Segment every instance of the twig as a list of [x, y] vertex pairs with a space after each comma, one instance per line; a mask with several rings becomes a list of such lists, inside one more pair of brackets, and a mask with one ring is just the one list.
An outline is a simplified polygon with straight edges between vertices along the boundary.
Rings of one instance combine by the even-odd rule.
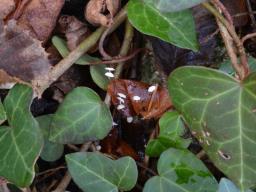
[[127, 61], [131, 59], [136, 56], [136, 55], [142, 51], [146, 51], [144, 50], [148, 51], [148, 49], [146, 48], [138, 48], [138, 49], [134, 51], [134, 52], [127, 56], [122, 57], [120, 56], [112, 58], [110, 59], [112, 60], [100, 61], [99, 61], [88, 63], [88, 65], [104, 64], [113, 64]]
[[256, 27], [256, 22], [254, 17], [253, 12], [251, 5], [250, 0], [246, 0], [247, 6], [249, 13], [249, 14], [252, 24], [253, 27]]
[[39, 176], [53, 172], [55, 172], [61, 169], [65, 169], [67, 167], [63, 166], [59, 166], [59, 167], [46, 170], [46, 171], [41, 172], [36, 175], [38, 177]]
[[[219, 19], [222, 24], [223, 22], [223, 24], [230, 34], [233, 39], [238, 50], [238, 51], [240, 58], [240, 65], [243, 66], [238, 69], [238, 68], [232, 64], [233, 67], [236, 72], [241, 80], [245, 78], [249, 73], [249, 68], [246, 54], [242, 43], [235, 30], [234, 26], [229, 23], [211, 4], [206, 2], [201, 4], [217, 18]], [[211, 2], [214, 4], [214, 1]]]
[[[127, 55], [128, 51], [129, 51], [134, 34], [134, 30], [132, 26], [129, 22], [130, 21], [126, 20], [125, 35], [120, 52], [119, 51], [119, 56], [123, 56]], [[114, 78], [119, 78], [123, 69], [124, 62], [120, 62], [117, 66], [115, 71]], [[107, 92], [107, 94], [104, 101], [107, 105], [108, 106], [110, 106], [111, 98], [109, 94]]]
[[203, 39], [200, 43], [202, 44], [206, 43], [221, 31], [218, 29], [216, 29], [216, 31], [212, 33]]
[[200, 151], [200, 152], [196, 154], [197, 158], [200, 159], [206, 155], [205, 151], [203, 150]]
[[[85, 53], [97, 43], [102, 34], [106, 29], [105, 27], [100, 27], [80, 44], [77, 48], [70, 52], [68, 56], [62, 59], [57, 65], [53, 67], [48, 76], [47, 79], [43, 79], [39, 80], [33, 82], [33, 86], [34, 86], [37, 92], [37, 95], [41, 96], [44, 90], [46, 89], [54, 82], [67, 70]], [[125, 19], [126, 17], [126, 10], [122, 9], [114, 19], [112, 27], [112, 30], [116, 29]]]
[[254, 38], [252, 37], [256, 37], [256, 32], [254, 33], [248, 34], [241, 39], [243, 40], [241, 40], [244, 45], [244, 42], [248, 40], [249, 39]]
[[[68, 171], [67, 171], [64, 176], [63, 178], [57, 187], [53, 192], [64, 192], [67, 187], [69, 184], [72, 178]], [[87, 151], [92, 143], [93, 142], [88, 142], [84, 144], [83, 145], [80, 150], [80, 152], [84, 152]]]
[[238, 59], [234, 45], [234, 42], [232, 38], [224, 25], [217, 19], [217, 23], [221, 33], [226, 49], [233, 67], [237, 73], [241, 71], [241, 65], [239, 65], [238, 60]]
[[99, 51], [101, 55], [102, 55], [104, 59], [108, 59], [108, 60], [112, 59], [112, 56], [111, 56], [107, 53], [106, 52], [104, 49], [104, 42], [108, 34], [110, 33], [112, 26], [110, 26], [102, 35], [99, 42]]
[[223, 3], [218, 0], [213, 0], [211, 1], [215, 3], [214, 4], [222, 11], [220, 12], [224, 12], [223, 13], [227, 19], [230, 24], [233, 25], [233, 18], [232, 17], [226, 8], [223, 4], [221, 4]]
[[153, 175], [154, 176], [156, 176], [158, 174], [151, 169], [145, 166], [141, 163], [137, 161], [136, 160], [136, 164], [140, 167], [147, 171], [149, 173]]
[[[119, 55], [119, 57], [123, 57], [127, 55], [131, 46], [132, 41], [134, 34], [134, 29], [128, 20], [126, 20], [125, 33], [125, 34], [123, 42]], [[125, 60], [120, 60], [118, 65], [117, 66], [115, 73], [115, 78], [119, 78], [123, 69], [124, 63]], [[134, 53], [129, 56], [133, 56], [130, 58], [133, 58], [136, 54], [140, 52], [138, 48], [137, 50], [133, 52]]]

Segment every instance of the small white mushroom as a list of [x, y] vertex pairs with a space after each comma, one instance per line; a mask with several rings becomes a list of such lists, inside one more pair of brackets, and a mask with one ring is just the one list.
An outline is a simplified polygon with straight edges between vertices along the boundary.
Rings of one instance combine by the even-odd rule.
[[117, 126], [118, 124], [113, 121], [112, 124], [112, 126]]
[[148, 89], [149, 94], [150, 93], [155, 91], [156, 90], [156, 86], [154, 84], [152, 87], [151, 85]]
[[121, 104], [117, 106], [117, 110], [120, 110], [125, 108], [125, 106]]
[[100, 151], [102, 147], [99, 145], [97, 145], [96, 148], [97, 151]]
[[118, 96], [125, 99], [126, 97], [127, 96], [122, 93], [117, 93]]
[[127, 117], [127, 121], [128, 123], [132, 123], [133, 119], [133, 117]]
[[114, 74], [110, 72], [106, 72], [105, 75], [106, 76], [112, 78], [114, 77]]
[[142, 99], [138, 96], [133, 96], [133, 100], [136, 101], [138, 101]]
[[124, 99], [120, 97], [117, 97], [118, 101], [119, 99], [120, 104], [123, 103], [124, 103]]
[[109, 71], [115, 71], [115, 69], [110, 67], [106, 67], [105, 69]]

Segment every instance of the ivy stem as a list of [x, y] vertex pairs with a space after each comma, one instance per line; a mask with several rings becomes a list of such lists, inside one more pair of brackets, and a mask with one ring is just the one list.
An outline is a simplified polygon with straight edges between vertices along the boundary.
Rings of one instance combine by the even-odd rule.
[[[237, 48], [240, 58], [240, 64], [236, 64], [232, 62], [232, 65], [234, 69], [238, 75], [241, 80], [245, 78], [249, 73], [249, 68], [247, 58], [244, 47], [242, 42], [238, 36], [233, 25], [228, 22], [219, 12], [219, 11], [215, 8], [209, 3], [206, 2], [201, 4], [218, 19], [225, 27], [229, 33], [233, 40]], [[218, 7], [218, 4], [217, 6], [213, 0], [212, 3]]]
[[[99, 27], [98, 29], [87, 38], [78, 45], [78, 47], [71, 52], [70, 52], [68, 56], [64, 58], [56, 65], [51, 69], [46, 79], [36, 80], [38, 81], [33, 82], [33, 86], [34, 86], [37, 93], [37, 95], [41, 96], [44, 90], [46, 89], [54, 82], [65, 72], [85, 53], [93, 47], [98, 41], [103, 33], [106, 29], [106, 27]], [[109, 32], [111, 32], [117, 28], [126, 18], [126, 10], [127, 9], [123, 8], [114, 19], [113, 24], [111, 27], [113, 29]]]
[[[134, 34], [134, 29], [128, 20], [126, 20], [125, 33], [125, 34], [121, 49], [120, 48], [119, 56], [121, 56], [122, 57], [127, 55], [131, 46], [132, 41]], [[122, 72], [124, 64], [126, 64], [123, 62], [121, 62], [117, 65], [114, 76], [115, 79], [119, 78]], [[109, 94], [107, 93], [106, 97], [105, 98], [105, 102], [109, 108], [110, 104], [111, 99]]]

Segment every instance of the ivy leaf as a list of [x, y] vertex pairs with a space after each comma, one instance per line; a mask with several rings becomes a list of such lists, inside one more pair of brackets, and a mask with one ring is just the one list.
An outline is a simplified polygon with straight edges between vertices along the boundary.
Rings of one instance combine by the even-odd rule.
[[158, 138], [150, 141], [146, 149], [147, 156], [148, 155], [154, 157], [160, 156], [161, 153], [171, 147], [184, 149], [188, 147], [191, 142], [190, 140], [185, 140], [187, 139], [182, 138], [182, 136], [185, 132], [185, 126], [183, 122], [179, 113], [175, 111], [171, 111], [173, 112], [167, 112], [161, 117], [159, 121], [160, 133]]
[[7, 118], [5, 110], [3, 105], [0, 99], [0, 124], [1, 124], [5, 121], [6, 121]]
[[162, 153], [158, 162], [157, 168], [159, 175], [152, 178], [147, 181], [143, 190], [143, 192], [151, 192], [155, 191], [160, 192], [169, 192], [170, 190], [173, 192], [216, 192], [217, 188], [217, 182], [210, 172], [200, 160], [193, 154], [187, 150], [181, 150], [172, 148]]
[[172, 12], [163, 12], [158, 9], [153, 5], [146, 1], [138, 0], [130, 0], [128, 6], [128, 17], [131, 23], [136, 29], [145, 34], [157, 37], [163, 40], [182, 48], [190, 49], [196, 52], [199, 48], [198, 43], [196, 35], [194, 19], [192, 14], [190, 10], [186, 10], [178, 12], [170, 13]]
[[36, 118], [39, 124], [39, 125], [44, 137], [44, 146], [40, 156], [43, 160], [51, 162], [54, 161], [58, 160], [62, 155], [64, 150], [64, 145], [56, 143], [54, 143], [50, 141], [49, 140], [50, 127], [53, 116], [54, 115], [44, 115]]
[[[98, 64], [94, 65], [90, 65], [90, 73], [93, 80], [95, 84], [99, 86], [101, 89], [106, 90], [107, 88], [107, 86], [110, 80], [105, 76], [106, 71], [105, 69], [106, 65]], [[66, 41], [61, 38], [57, 36], [55, 36], [52, 38], [52, 42], [55, 47], [64, 59], [69, 53], [69, 49], [68, 49]], [[81, 65], [87, 65], [92, 62], [97, 62], [101, 60], [99, 59], [94, 57], [88, 56], [90, 55], [85, 54], [76, 61], [76, 64]]]
[[[225, 178], [222, 178], [219, 184], [219, 187], [218, 192], [241, 192], [234, 184], [233, 182]], [[254, 192], [251, 190], [246, 190], [246, 192]]]
[[256, 107], [256, 72], [250, 75], [241, 82], [222, 72], [215, 70], [202, 67], [183, 67], [177, 69], [170, 75], [168, 85], [172, 100], [177, 110], [182, 113], [187, 123], [192, 130], [215, 165], [228, 177], [238, 185], [242, 191], [251, 187], [255, 186], [256, 168], [256, 155], [255, 157], [256, 137], [255, 125], [256, 123], [256, 115], [255, 111]]
[[110, 111], [106, 105], [97, 94], [97, 93], [90, 89], [85, 87], [78, 87], [71, 92], [67, 95], [55, 114], [52, 121], [50, 133], [50, 141], [65, 144], [73, 143], [74, 144], [80, 144], [86, 141], [91, 140], [99, 140], [104, 138], [109, 132], [112, 127], [112, 117]]
[[84, 191], [89, 192], [118, 192], [118, 188], [121, 191], [130, 191], [135, 185], [137, 180], [138, 174], [136, 164], [132, 158], [128, 157], [124, 157], [114, 161], [108, 158], [100, 153], [86, 152], [84, 153], [80, 152], [66, 155], [66, 159], [69, 171], [76, 184]]
[[179, 11], [190, 8], [199, 4], [206, 1], [206, 0], [172, 0], [143, 0], [147, 3], [149, 3], [151, 4], [158, 9], [165, 12], [172, 12]]
[[6, 111], [9, 124], [10, 127], [4, 126], [0, 127], [0, 171], [0, 176], [4, 177], [10, 182], [20, 187], [24, 187], [29, 186], [32, 182], [35, 175], [34, 167], [37, 158], [38, 158], [43, 145], [43, 138], [40, 131], [37, 121], [33, 117], [30, 111], [30, 106], [32, 98], [33, 93], [31, 88], [27, 86], [18, 84], [13, 87], [15, 88], [10, 90], [4, 102], [4, 107]]
[[[232, 66], [230, 59], [227, 60], [220, 64], [220, 68], [219, 68], [220, 70], [233, 76], [235, 75], [235, 72]], [[250, 68], [250, 69], [252, 72], [256, 72], [256, 59], [250, 56], [248, 59], [248, 64]]]
[[110, 80], [106, 75], [105, 77], [106, 69], [104, 69], [108, 66], [107, 65], [99, 64], [101, 65], [91, 65], [90, 68], [90, 73], [93, 80], [95, 84], [97, 84], [101, 89], [106, 90], [107, 90], [108, 85], [110, 81]]
[[[67, 44], [65, 40], [57, 36], [55, 36], [52, 38], [52, 42], [55, 47], [63, 58], [67, 57], [67, 56], [69, 53], [70, 52], [67, 46]], [[84, 55], [77, 60], [75, 64], [82, 65], [87, 65], [92, 62], [99, 61], [99, 59], [97, 58], [92, 57], [86, 54]]]

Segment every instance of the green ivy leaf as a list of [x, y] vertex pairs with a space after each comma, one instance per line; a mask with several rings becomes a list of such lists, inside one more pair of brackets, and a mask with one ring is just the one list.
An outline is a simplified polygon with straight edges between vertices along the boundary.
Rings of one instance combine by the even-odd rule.
[[187, 150], [181, 150], [172, 148], [162, 153], [158, 162], [157, 168], [159, 175], [152, 178], [147, 181], [143, 190], [143, 192], [194, 192], [216, 192], [218, 186], [217, 182], [209, 171], [201, 161], [193, 154]]
[[153, 140], [150, 141], [146, 149], [147, 156], [148, 155], [152, 157], [156, 157], [160, 156], [161, 153], [171, 147], [184, 149], [188, 147], [191, 142], [190, 140], [182, 138], [183, 133], [184, 134], [185, 130], [185, 126], [183, 122], [179, 113], [175, 111], [171, 111], [173, 112], [167, 112], [160, 118], [159, 123], [160, 131], [159, 136], [157, 139]]
[[146, 2], [144, 3], [149, 3], [151, 4], [158, 9], [165, 12], [172, 12], [179, 11], [190, 8], [199, 4], [206, 1], [207, 0], [143, 0]]
[[85, 87], [77, 87], [67, 95], [55, 114], [52, 121], [50, 133], [50, 141], [65, 144], [73, 143], [74, 144], [81, 144], [89, 140], [99, 140], [104, 138], [108, 134], [112, 127], [112, 117], [110, 111], [105, 103], [101, 101], [101, 98], [97, 94], [97, 93], [90, 89]]
[[[99, 86], [101, 89], [106, 90], [107, 88], [107, 86], [110, 80], [105, 76], [105, 71], [106, 73], [105, 67], [107, 67], [106, 65], [98, 64], [94, 65], [90, 65], [90, 73], [93, 80], [95, 84]], [[68, 46], [67, 48], [67, 43], [61, 38], [57, 36], [55, 36], [52, 38], [52, 42], [63, 58], [65, 58], [69, 53]], [[96, 62], [100, 61], [100, 59], [93, 57], [90, 56], [86, 54], [78, 59], [76, 62], [76, 64], [83, 65], [87, 65], [92, 62]]]
[[44, 137], [44, 146], [42, 151], [40, 155], [41, 158], [46, 161], [50, 161], [49, 162], [58, 160], [62, 155], [64, 150], [64, 145], [62, 144], [54, 143], [50, 141], [49, 142], [50, 126], [52, 121], [53, 115], [44, 115], [36, 118], [39, 124], [39, 125]]
[[83, 153], [82, 152], [76, 153], [66, 155], [66, 159], [69, 171], [76, 184], [84, 191], [89, 192], [118, 192], [118, 189], [122, 191], [130, 191], [135, 185], [137, 180], [138, 174], [136, 164], [132, 158], [128, 157], [124, 157], [114, 161], [108, 158], [100, 153], [87, 152]]
[[194, 19], [192, 14], [190, 10], [186, 10], [178, 12], [173, 13], [169, 12], [163, 12], [159, 10], [154, 6], [146, 1], [144, 2], [141, 0], [130, 0], [128, 4], [128, 17], [132, 25], [141, 32], [145, 34], [157, 37], [163, 40], [173, 44], [179, 47], [193, 50], [194, 51], [198, 51], [199, 47], [196, 35]]
[[107, 87], [110, 81], [110, 80], [106, 75], [105, 77], [106, 69], [104, 69], [108, 66], [106, 65], [102, 65], [103, 64], [99, 65], [91, 65], [90, 68], [90, 73], [92, 78], [96, 85], [97, 84], [101, 89], [106, 90], [107, 90]]
[[5, 122], [7, 118], [5, 110], [3, 105], [0, 99], [0, 125], [4, 122]]
[[[63, 58], [67, 57], [67, 56], [70, 52], [67, 46], [67, 44], [65, 40], [57, 36], [53, 36], [52, 41], [53, 44]], [[87, 65], [92, 62], [99, 61], [99, 59], [97, 58], [92, 57], [86, 54], [84, 55], [77, 60], [75, 64], [82, 65]]]
[[[219, 187], [218, 192], [241, 192], [234, 184], [233, 182], [225, 178], [222, 178], [219, 184]], [[246, 190], [246, 192], [254, 192], [251, 190]]]
[[256, 142], [256, 133], [255, 129], [256, 119], [256, 72], [249, 75], [244, 81], [240, 82], [232, 77], [222, 72], [208, 68], [198, 67], [184, 67], [176, 69], [170, 76], [168, 85], [170, 93], [173, 103], [177, 110], [182, 113], [187, 123], [192, 130], [215, 165], [221, 170], [243, 190], [255, 186], [256, 168], [256, 158], [255, 154]]
[[[224, 72], [233, 76], [235, 75], [235, 72], [232, 66], [230, 59], [227, 60], [220, 64], [220, 68], [219, 69]], [[256, 72], [256, 59], [250, 56], [248, 59], [248, 64], [250, 68], [250, 69], [252, 72]]]
[[5, 178], [12, 183], [20, 187], [24, 187], [29, 186], [32, 182], [35, 175], [34, 167], [37, 158], [38, 158], [43, 145], [43, 138], [41, 133], [37, 121], [33, 117], [30, 111], [30, 106], [32, 98], [33, 93], [31, 88], [27, 86], [16, 84], [9, 92], [4, 102], [4, 107], [6, 111], [9, 124], [10, 128], [5, 126], [0, 127], [0, 176]]

